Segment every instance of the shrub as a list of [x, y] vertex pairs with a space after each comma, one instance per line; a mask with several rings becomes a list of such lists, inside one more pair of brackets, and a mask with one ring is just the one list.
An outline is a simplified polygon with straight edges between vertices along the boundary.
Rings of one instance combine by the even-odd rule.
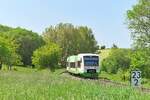
[[130, 50], [126, 49], [111, 49], [109, 56], [102, 61], [102, 70], [107, 71], [105, 72], [116, 74], [119, 68], [120, 69], [124, 71], [127, 71], [125, 70], [129, 69], [130, 65], [130, 59], [129, 54]]
[[60, 62], [61, 53], [61, 49], [58, 45], [51, 43], [46, 44], [45, 46], [43, 46], [35, 51], [34, 52], [32, 58], [32, 62], [34, 66], [35, 64], [35, 67], [42, 68], [50, 68], [50, 70], [54, 70], [57, 65], [58, 67], [59, 60]]
[[133, 69], [138, 69], [142, 71], [142, 77], [149, 78], [150, 78], [150, 50], [148, 49], [140, 49], [142, 50], [138, 50], [132, 51], [131, 56], [130, 54], [131, 60], [131, 64], [130, 69], [135, 70]]
[[130, 81], [130, 71], [128, 70], [125, 71], [121, 69], [118, 69], [117, 75], [119, 75], [120, 79], [123, 81]]

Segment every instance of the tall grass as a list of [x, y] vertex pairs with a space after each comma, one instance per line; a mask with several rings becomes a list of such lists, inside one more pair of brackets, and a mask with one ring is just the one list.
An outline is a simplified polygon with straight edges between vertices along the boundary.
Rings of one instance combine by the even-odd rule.
[[98, 81], [88, 80], [84, 80], [73, 78], [65, 74], [60, 74], [62, 70], [57, 70], [57, 71], [53, 73], [48, 71], [49, 70], [38, 71], [29, 69], [25, 69], [25, 72], [20, 69], [16, 70], [18, 71], [0, 71], [0, 100], [150, 100], [150, 94], [148, 93], [143, 93], [137, 90], [135, 90], [129, 87], [120, 87], [102, 84]]

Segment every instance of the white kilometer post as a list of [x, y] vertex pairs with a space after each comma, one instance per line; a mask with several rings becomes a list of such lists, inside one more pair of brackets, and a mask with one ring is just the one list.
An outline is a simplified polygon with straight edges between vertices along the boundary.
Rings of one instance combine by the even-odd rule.
[[135, 71], [131, 71], [131, 85], [134, 86], [140, 86], [141, 84], [141, 71], [137, 70], [133, 70]]

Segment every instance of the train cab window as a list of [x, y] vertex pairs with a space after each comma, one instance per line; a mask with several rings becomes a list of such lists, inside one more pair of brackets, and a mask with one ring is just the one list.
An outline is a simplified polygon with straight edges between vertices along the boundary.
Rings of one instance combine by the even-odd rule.
[[70, 62], [70, 66], [71, 68], [75, 68], [75, 62]]

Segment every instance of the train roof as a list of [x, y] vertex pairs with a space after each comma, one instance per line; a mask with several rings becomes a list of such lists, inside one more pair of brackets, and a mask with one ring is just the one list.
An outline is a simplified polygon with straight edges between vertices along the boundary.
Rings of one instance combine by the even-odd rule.
[[78, 54], [78, 56], [100, 56], [98, 54], [88, 53], [80, 53], [82, 54]]
[[72, 55], [74, 56], [70, 56], [67, 58], [67, 62], [71, 62], [80, 61], [80, 57], [77, 55]]
[[79, 53], [81, 54], [69, 56], [67, 59], [67, 62], [74, 62], [82, 60], [81, 59], [81, 57], [86, 56], [100, 56], [98, 54], [86, 53]]

